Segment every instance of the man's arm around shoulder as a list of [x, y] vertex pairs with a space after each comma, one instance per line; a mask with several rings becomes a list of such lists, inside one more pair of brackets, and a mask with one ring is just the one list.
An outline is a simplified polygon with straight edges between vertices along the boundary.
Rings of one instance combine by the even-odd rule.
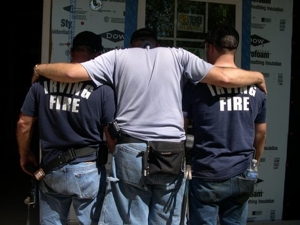
[[220, 67], [214, 66], [209, 72], [206, 77], [204, 77], [201, 81], [201, 82], [228, 88], [239, 87], [241, 87], [255, 84], [265, 93], [267, 93], [267, 90], [265, 80], [263, 74], [257, 71], [250, 71], [237, 68], [225, 67]]
[[32, 82], [35, 82], [40, 75], [56, 81], [62, 82], [73, 83], [83, 81], [91, 80], [85, 68], [79, 63], [51, 63], [49, 64], [37, 64], [34, 68], [34, 72], [32, 78]]

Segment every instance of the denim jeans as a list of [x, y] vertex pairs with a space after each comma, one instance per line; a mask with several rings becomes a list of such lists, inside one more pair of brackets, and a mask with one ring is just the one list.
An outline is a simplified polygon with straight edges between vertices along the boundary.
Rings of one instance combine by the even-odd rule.
[[184, 190], [184, 180], [183, 175], [157, 174], [150, 175], [146, 180], [142, 173], [142, 154], [146, 149], [146, 144], [142, 143], [132, 143], [128, 144], [118, 144], [112, 157], [111, 171], [108, 180], [107, 189], [99, 222], [99, 225], [122, 225], [126, 224], [135, 225], [168, 225], [179, 224]]
[[221, 225], [247, 225], [248, 204], [248, 200], [253, 192], [254, 190], [255, 181], [251, 180], [245, 178], [246, 172], [240, 175], [224, 181], [204, 181], [194, 176], [190, 182], [189, 211], [189, 225], [217, 225], [219, 215], [219, 221]]
[[104, 166], [98, 168], [96, 162], [81, 162], [83, 163], [72, 164], [68, 164], [59, 169], [53, 171], [46, 175], [39, 183], [40, 224], [43, 225], [65, 225], [67, 222], [71, 203], [73, 203], [75, 213], [80, 224], [81, 225], [94, 225], [98, 224], [101, 209], [105, 192], [106, 182], [106, 171]]

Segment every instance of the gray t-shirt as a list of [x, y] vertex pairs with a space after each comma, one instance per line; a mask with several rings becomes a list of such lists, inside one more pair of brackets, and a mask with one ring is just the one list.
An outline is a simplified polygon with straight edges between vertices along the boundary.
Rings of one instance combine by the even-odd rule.
[[92, 80], [98, 85], [105, 83], [111, 84], [115, 89], [117, 105], [116, 119], [122, 132], [139, 139], [147, 141], [178, 141], [185, 140], [185, 133], [183, 124], [182, 103], [182, 90], [187, 78], [194, 83], [201, 81], [213, 66], [195, 55], [181, 48], [177, 48], [157, 47], [152, 49], [134, 48], [114, 50], [101, 55], [92, 60], [82, 63]]

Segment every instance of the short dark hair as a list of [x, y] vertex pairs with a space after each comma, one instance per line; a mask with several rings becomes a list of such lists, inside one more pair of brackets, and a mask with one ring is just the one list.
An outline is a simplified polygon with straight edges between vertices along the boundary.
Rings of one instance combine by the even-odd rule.
[[133, 33], [131, 36], [130, 43], [132, 43], [135, 39], [142, 38], [150, 38], [148, 37], [155, 39], [153, 40], [157, 41], [157, 36], [155, 32], [151, 29], [148, 27], [144, 27], [146, 28], [142, 28], [135, 31]]
[[217, 47], [225, 48], [231, 50], [235, 49], [238, 47], [239, 43], [239, 35], [235, 28], [234, 28], [231, 26], [224, 24], [217, 26], [208, 32], [206, 36], [206, 42], [211, 44]]
[[72, 45], [72, 49], [74, 50], [78, 47], [81, 46], [85, 46], [91, 49], [92, 53], [93, 52], [103, 51], [102, 40], [101, 36], [94, 33], [90, 31], [84, 31], [79, 33], [74, 37]]

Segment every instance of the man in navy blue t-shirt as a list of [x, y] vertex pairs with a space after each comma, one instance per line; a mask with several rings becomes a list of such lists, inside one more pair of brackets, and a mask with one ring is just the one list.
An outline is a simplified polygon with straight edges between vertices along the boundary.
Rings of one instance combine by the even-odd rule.
[[[224, 88], [208, 84], [200, 83], [196, 85], [189, 82], [184, 88], [183, 97], [183, 111], [185, 119], [185, 126], [186, 132], [191, 121], [192, 131], [195, 141], [191, 154], [192, 180], [190, 182], [189, 209], [189, 219], [191, 225], [198, 224], [216, 225], [218, 216], [222, 225], [230, 225], [234, 224], [245, 225], [247, 220], [248, 206], [248, 200], [254, 189], [255, 181], [246, 178], [246, 172], [253, 157], [259, 161], [263, 152], [266, 136], [266, 95], [254, 85], [237, 88]], [[238, 32], [232, 27], [225, 25], [221, 25], [207, 33], [206, 44], [206, 53], [207, 61], [217, 66], [224, 67], [236, 67], [234, 60], [239, 41]]]
[[[67, 224], [70, 206], [73, 202], [74, 211], [80, 224], [98, 224], [106, 187], [106, 180], [105, 157], [108, 152], [104, 144], [103, 134], [104, 132], [109, 149], [113, 152], [114, 144], [107, 131], [108, 123], [114, 120], [115, 108], [114, 91], [109, 85], [103, 85], [98, 87], [91, 81], [72, 83], [59, 82], [42, 77], [32, 85], [24, 101], [17, 126], [17, 138], [19, 150], [21, 167], [28, 175], [34, 175], [39, 181], [39, 193], [40, 221], [42, 225], [53, 224]], [[89, 31], [84, 31], [75, 36], [71, 50], [71, 63], [79, 63], [92, 59], [101, 54], [103, 49], [101, 37]], [[41, 160], [40, 165], [29, 147], [33, 125], [38, 118], [39, 134], [41, 149]]]

